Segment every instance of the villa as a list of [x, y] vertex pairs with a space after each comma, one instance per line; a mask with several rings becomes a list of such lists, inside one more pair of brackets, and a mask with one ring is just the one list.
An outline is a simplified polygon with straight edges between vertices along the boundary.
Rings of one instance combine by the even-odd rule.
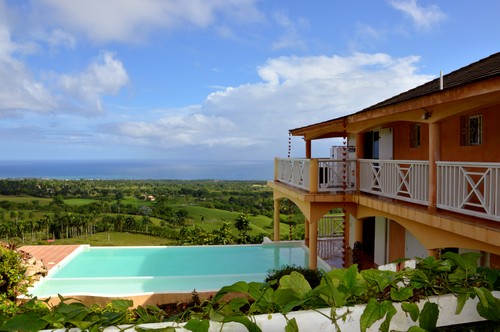
[[[316, 268], [318, 247], [318, 223], [329, 211], [339, 208], [344, 210], [344, 235], [343, 240], [344, 264], [348, 263], [350, 250], [360, 245], [364, 253], [377, 265], [384, 265], [400, 258], [437, 256], [444, 251], [464, 252], [471, 251], [482, 253], [481, 265], [500, 269], [500, 52], [355, 113], [327, 121], [290, 130], [290, 135], [303, 137], [305, 144], [304, 159], [275, 158], [274, 180], [267, 183], [273, 189], [275, 241], [279, 241], [279, 201], [286, 198], [296, 204], [305, 217], [305, 241], [310, 249], [310, 268]], [[330, 158], [312, 158], [313, 142], [333, 138], [342, 139], [343, 145], [332, 147]]]

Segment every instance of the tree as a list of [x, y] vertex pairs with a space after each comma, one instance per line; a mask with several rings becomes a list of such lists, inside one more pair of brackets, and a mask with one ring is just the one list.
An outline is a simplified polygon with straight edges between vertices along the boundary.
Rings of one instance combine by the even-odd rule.
[[237, 229], [239, 233], [238, 238], [238, 243], [242, 244], [247, 243], [251, 242], [250, 241], [249, 231], [251, 230], [251, 224], [247, 214], [241, 213], [236, 220], [235, 226]]

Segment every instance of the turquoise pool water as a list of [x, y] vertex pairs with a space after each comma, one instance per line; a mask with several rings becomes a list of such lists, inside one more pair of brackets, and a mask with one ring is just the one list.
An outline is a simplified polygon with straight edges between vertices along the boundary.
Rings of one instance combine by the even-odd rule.
[[[270, 270], [286, 265], [308, 266], [308, 250], [299, 243], [225, 246], [163, 247], [84, 247], [73, 257], [30, 290], [31, 295], [40, 297], [78, 295], [116, 296], [135, 295], [150, 293], [167, 293], [199, 291], [214, 291], [238, 281], [253, 281], [262, 282]], [[320, 268], [328, 270], [328, 266], [320, 261]]]

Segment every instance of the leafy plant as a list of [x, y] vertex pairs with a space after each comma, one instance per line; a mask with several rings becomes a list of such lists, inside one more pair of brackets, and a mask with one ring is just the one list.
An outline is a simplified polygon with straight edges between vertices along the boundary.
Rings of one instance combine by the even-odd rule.
[[17, 312], [17, 305], [16, 300], [17, 296], [24, 294], [26, 291], [28, 286], [25, 277], [25, 268], [22, 263], [22, 258], [20, 254], [4, 245], [0, 244], [0, 318], [2, 313], [7, 314], [13, 314]]
[[[79, 327], [83, 330], [98, 331], [107, 326], [167, 321], [186, 322], [183, 328], [198, 332], [207, 332], [214, 322], [223, 326], [229, 323], [241, 324], [249, 331], [261, 332], [254, 315], [275, 313], [283, 315], [287, 323], [284, 331], [298, 331], [299, 327], [296, 319], [289, 316], [291, 312], [297, 310], [313, 310], [327, 318], [340, 330], [339, 321], [347, 319], [350, 307], [356, 304], [367, 304], [360, 318], [361, 332], [366, 331], [379, 321], [379, 331], [389, 331], [392, 318], [396, 312], [394, 303], [400, 302], [402, 309], [415, 324], [408, 330], [414, 332], [430, 331], [436, 329], [439, 307], [435, 303], [428, 301], [428, 296], [452, 293], [458, 297], [456, 315], [460, 313], [469, 298], [478, 298], [477, 311], [484, 319], [500, 324], [500, 299], [493, 297], [492, 290], [500, 290], [499, 271], [477, 267], [477, 254], [444, 254], [440, 260], [430, 257], [418, 260], [417, 269], [407, 269], [397, 272], [374, 270], [365, 270], [359, 273], [356, 265], [343, 269], [335, 269], [323, 274], [318, 285], [312, 286], [302, 271], [289, 267], [270, 275], [269, 282], [239, 282], [222, 288], [212, 299], [201, 302], [193, 296], [193, 300], [183, 313], [170, 317], [161, 309], [155, 306], [149, 306], [130, 309], [131, 302], [126, 300], [116, 300], [103, 308], [96, 306], [88, 308], [82, 304], [60, 297], [60, 304], [49, 309], [42, 301], [34, 299], [21, 306], [16, 316], [0, 319], [0, 330], [5, 331]], [[331, 308], [329, 315], [319, 308]], [[422, 309], [417, 305], [417, 301], [424, 301]], [[173, 326], [164, 330], [175, 330]], [[347, 307], [347, 311], [338, 309]]]
[[323, 274], [321, 270], [315, 269], [311, 269], [304, 267], [292, 265], [286, 265], [278, 269], [271, 270], [264, 281], [268, 283], [275, 289], [278, 287], [278, 282], [284, 275], [290, 275], [294, 271], [302, 274], [312, 287], [315, 287], [319, 285]]

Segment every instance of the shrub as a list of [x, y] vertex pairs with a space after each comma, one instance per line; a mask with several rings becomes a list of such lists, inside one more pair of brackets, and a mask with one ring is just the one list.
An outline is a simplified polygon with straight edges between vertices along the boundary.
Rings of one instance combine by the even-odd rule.
[[293, 265], [287, 265], [277, 269], [271, 270], [265, 280], [266, 283], [270, 284], [273, 289], [278, 289], [278, 282], [282, 277], [286, 275], [290, 275], [293, 271], [297, 272], [303, 275], [310, 285], [313, 288], [319, 285], [323, 276], [323, 274], [320, 270], [307, 268]]
[[25, 268], [22, 263], [22, 258], [20, 254], [15, 251], [10, 249], [5, 245], [0, 245], [0, 315], [8, 315], [16, 312], [16, 298], [20, 295], [25, 294], [27, 290], [27, 283], [25, 280]]

